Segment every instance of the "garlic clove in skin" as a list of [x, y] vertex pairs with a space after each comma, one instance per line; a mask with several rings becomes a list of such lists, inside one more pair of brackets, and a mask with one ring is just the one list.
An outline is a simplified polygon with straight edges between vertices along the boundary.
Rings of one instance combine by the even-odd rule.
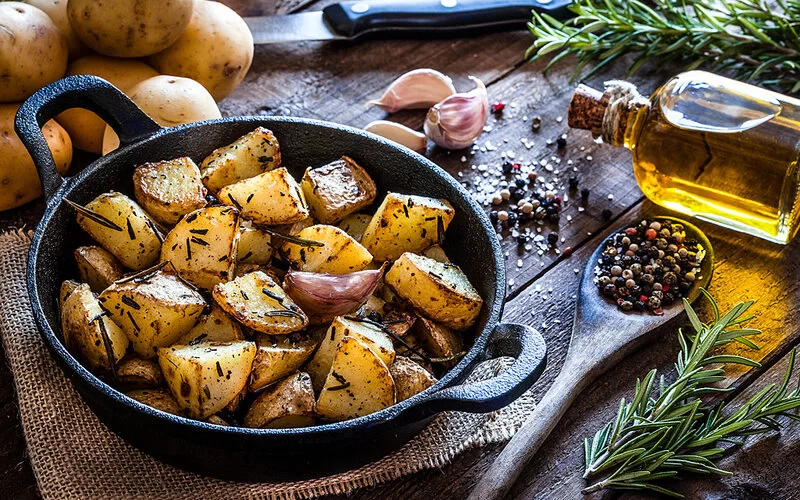
[[384, 120], [379, 120], [369, 123], [364, 129], [365, 131], [376, 134], [406, 147], [417, 152], [424, 153], [427, 148], [427, 137], [423, 134], [398, 123]]
[[456, 92], [451, 79], [442, 73], [432, 69], [424, 68], [410, 71], [399, 77], [390, 84], [380, 99], [369, 101], [367, 105], [374, 105], [390, 113], [403, 109], [421, 109], [428, 108]]
[[427, 136], [440, 147], [451, 150], [463, 149], [473, 144], [482, 132], [488, 117], [488, 95], [483, 81], [471, 76], [469, 78], [476, 84], [476, 88], [468, 92], [451, 95], [431, 108], [427, 114], [424, 129]]

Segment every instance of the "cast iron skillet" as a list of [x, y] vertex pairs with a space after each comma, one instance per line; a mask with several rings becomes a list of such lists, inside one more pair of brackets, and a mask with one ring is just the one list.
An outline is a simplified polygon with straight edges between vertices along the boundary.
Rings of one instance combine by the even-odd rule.
[[[487, 412], [503, 407], [518, 397], [536, 381], [545, 367], [545, 346], [542, 337], [529, 326], [498, 323], [503, 307], [506, 281], [501, 251], [495, 233], [483, 211], [454, 179], [426, 158], [360, 130], [319, 121], [281, 117], [235, 117], [162, 129], [110, 83], [95, 77], [73, 76], [48, 85], [31, 96], [20, 108], [15, 123], [17, 132], [36, 163], [48, 202], [46, 210], [36, 229], [30, 249], [27, 274], [28, 291], [37, 325], [53, 357], [97, 416], [123, 439], [161, 460], [186, 469], [223, 478], [240, 480], [293, 479], [321, 476], [353, 468], [395, 450], [423, 429], [441, 411]], [[61, 280], [76, 276], [72, 253], [85, 237], [76, 223], [73, 210], [61, 201], [65, 198], [83, 204], [109, 189], [132, 194], [132, 170], [139, 164], [189, 155], [198, 163], [215, 148], [227, 144], [260, 125], [272, 130], [281, 143], [283, 163], [297, 179], [308, 166], [320, 166], [347, 154], [367, 169], [381, 190], [379, 200], [387, 190], [446, 198], [455, 206], [456, 216], [448, 230], [445, 250], [463, 269], [486, 303], [472, 334], [475, 340], [467, 355], [433, 387], [388, 409], [357, 419], [310, 428], [278, 430], [223, 427], [163, 413], [128, 398], [91, 374], [65, 349], [61, 337], [57, 298]], [[82, 107], [97, 113], [118, 133], [122, 147], [96, 161], [73, 178], [60, 178], [41, 131], [42, 124], [68, 108]], [[517, 359], [503, 374], [489, 380], [471, 384], [461, 383], [479, 361], [507, 355]]]

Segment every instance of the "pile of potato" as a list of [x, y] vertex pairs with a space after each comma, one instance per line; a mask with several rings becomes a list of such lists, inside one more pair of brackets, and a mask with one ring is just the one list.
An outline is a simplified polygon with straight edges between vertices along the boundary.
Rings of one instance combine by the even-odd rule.
[[450, 262], [439, 244], [456, 213], [447, 200], [388, 192], [373, 215], [361, 212], [375, 202], [378, 189], [366, 170], [349, 157], [307, 170], [299, 183], [283, 168], [279, 142], [270, 131], [261, 127], [210, 154], [198, 167], [189, 157], [140, 165], [135, 169], [133, 198], [120, 192], [103, 193], [84, 206], [72, 203], [80, 227], [97, 242], [74, 250], [80, 281], [64, 281], [60, 294], [63, 339], [67, 348], [91, 370], [133, 398], [164, 411], [222, 425], [257, 427], [299, 427], [360, 417], [384, 409], [431, 386], [466, 350], [461, 333], [475, 323], [484, 303], [462, 271]]
[[[119, 0], [100, 2], [93, 0], [27, 0], [23, 2], [0, 2], [0, 137], [0, 144], [8, 153], [0, 157], [0, 211], [16, 207], [41, 196], [41, 187], [32, 160], [13, 129], [14, 116], [21, 102], [40, 88], [65, 76], [86, 74], [102, 77], [123, 91], [160, 125], [171, 126], [221, 117], [216, 103], [228, 95], [241, 83], [250, 67], [253, 56], [252, 36], [244, 20], [226, 5], [208, 0]], [[107, 154], [119, 145], [117, 135], [95, 114], [82, 108], [64, 112], [45, 126], [45, 134], [62, 175], [71, 165], [73, 147], [96, 154]]]

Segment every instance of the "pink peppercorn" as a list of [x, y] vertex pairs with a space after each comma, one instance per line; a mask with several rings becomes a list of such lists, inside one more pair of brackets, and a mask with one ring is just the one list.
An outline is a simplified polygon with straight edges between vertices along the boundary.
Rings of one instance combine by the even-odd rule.
[[645, 236], [648, 240], [652, 241], [657, 237], [657, 233], [654, 229], [650, 228], [645, 232]]
[[505, 103], [501, 102], [496, 102], [491, 105], [491, 112], [494, 113], [499, 113], [503, 111], [505, 107]]

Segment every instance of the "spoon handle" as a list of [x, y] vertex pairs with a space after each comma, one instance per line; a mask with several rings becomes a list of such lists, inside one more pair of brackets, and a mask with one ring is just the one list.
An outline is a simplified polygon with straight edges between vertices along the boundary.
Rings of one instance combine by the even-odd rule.
[[589, 374], [592, 366], [571, 363], [569, 357], [564, 366], [551, 387], [538, 404], [523, 426], [505, 447], [469, 495], [469, 500], [502, 500], [512, 487], [527, 464], [537, 452], [575, 399], [591, 381]]

